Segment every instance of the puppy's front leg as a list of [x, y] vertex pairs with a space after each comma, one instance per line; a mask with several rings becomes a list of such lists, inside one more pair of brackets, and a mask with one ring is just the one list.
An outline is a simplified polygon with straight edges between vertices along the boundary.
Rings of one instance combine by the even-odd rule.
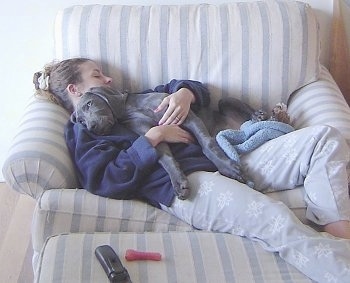
[[169, 147], [167, 143], [161, 143], [156, 147], [161, 156], [160, 157], [159, 162], [167, 172], [170, 176], [171, 182], [176, 194], [179, 199], [184, 200], [188, 198], [190, 194], [189, 184], [186, 176], [181, 169], [179, 165], [173, 156]]

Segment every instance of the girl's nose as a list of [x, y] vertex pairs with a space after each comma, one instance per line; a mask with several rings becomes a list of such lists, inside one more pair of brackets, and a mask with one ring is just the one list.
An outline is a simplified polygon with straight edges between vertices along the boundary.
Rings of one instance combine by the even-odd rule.
[[110, 84], [112, 82], [112, 78], [107, 76], [105, 76], [105, 82], [106, 84]]

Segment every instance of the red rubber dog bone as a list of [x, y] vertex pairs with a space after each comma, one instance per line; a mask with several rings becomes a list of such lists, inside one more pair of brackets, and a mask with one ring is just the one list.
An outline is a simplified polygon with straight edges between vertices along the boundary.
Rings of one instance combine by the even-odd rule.
[[160, 261], [161, 259], [161, 254], [157, 252], [145, 252], [137, 251], [132, 249], [128, 249], [127, 251], [126, 249], [125, 259], [129, 261], [140, 260], [147, 260]]

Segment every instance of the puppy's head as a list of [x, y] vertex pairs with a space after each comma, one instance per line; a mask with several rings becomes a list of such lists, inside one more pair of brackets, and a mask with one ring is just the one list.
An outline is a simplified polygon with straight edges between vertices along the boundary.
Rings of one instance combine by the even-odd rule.
[[98, 135], [106, 135], [110, 133], [112, 128], [115, 123], [115, 119], [110, 105], [105, 97], [95, 94], [92, 92], [88, 92], [82, 95], [76, 107], [76, 109], [72, 118], [73, 122], [79, 123], [84, 125], [90, 131]]
[[254, 112], [251, 117], [251, 120], [254, 122], [266, 121], [268, 119], [268, 115], [265, 111], [261, 110], [258, 110]]

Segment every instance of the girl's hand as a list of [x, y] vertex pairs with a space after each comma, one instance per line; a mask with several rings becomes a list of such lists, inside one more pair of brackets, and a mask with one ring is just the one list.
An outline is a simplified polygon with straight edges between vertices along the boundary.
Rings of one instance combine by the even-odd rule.
[[195, 97], [192, 91], [186, 88], [182, 88], [177, 91], [164, 98], [160, 105], [155, 110], [156, 113], [168, 107], [162, 118], [161, 118], [158, 125], [167, 125], [174, 124], [179, 125], [183, 123], [187, 116], [189, 112], [191, 103], [195, 102]]
[[152, 127], [145, 135], [145, 136], [154, 147], [158, 145], [160, 142], [177, 143], [193, 143], [194, 139], [192, 135], [187, 131], [178, 126], [179, 125], [163, 125]]

